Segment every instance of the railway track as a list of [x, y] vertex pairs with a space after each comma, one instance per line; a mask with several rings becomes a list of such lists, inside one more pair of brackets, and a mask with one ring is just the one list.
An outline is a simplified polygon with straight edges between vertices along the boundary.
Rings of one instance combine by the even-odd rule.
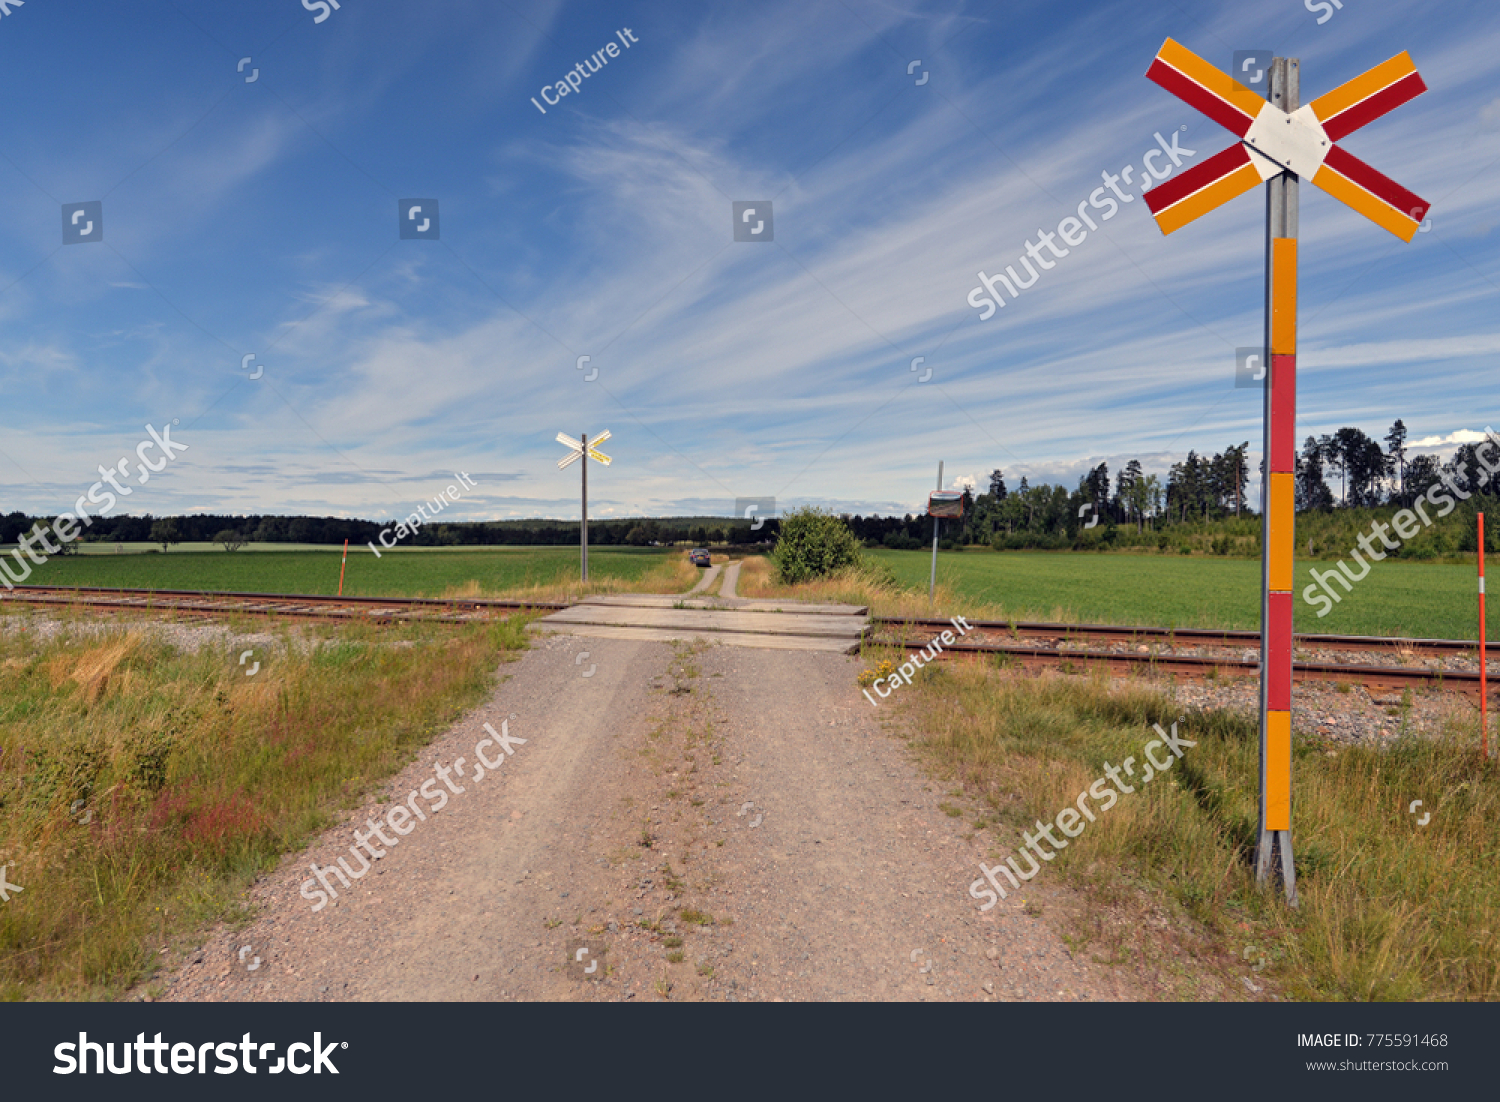
[[[1114, 642], [1138, 645], [1203, 646], [1241, 647], [1258, 650], [1260, 643], [1259, 631], [1187, 628], [1169, 629], [1129, 626], [1010, 621], [969, 621], [976, 631], [989, 635], [1003, 635], [1016, 639], [1049, 640], [1055, 642]], [[1304, 649], [1351, 651], [1437, 657], [1478, 654], [1476, 641], [1321, 634], [1300, 634], [1294, 637], [1295, 645]], [[902, 629], [922, 638], [923, 645], [936, 634], [953, 626], [949, 620], [927, 619], [906, 620], [874, 618], [871, 625], [875, 630]]]
[[409, 622], [466, 623], [524, 610], [552, 611], [568, 607], [567, 603], [510, 601], [467, 598], [428, 599], [420, 598], [380, 598], [195, 591], [118, 589], [94, 587], [21, 586], [9, 591], [0, 591], [0, 603], [132, 611], [191, 616], [247, 615], [308, 620], [379, 623]]
[[[942, 649], [953, 654], [1002, 655], [1028, 668], [1070, 668], [1079, 672], [1102, 669], [1118, 674], [1146, 672], [1197, 677], [1259, 676], [1259, 657], [1238, 657], [1231, 654], [1177, 654], [1177, 647], [1259, 650], [1259, 632], [1212, 629], [1161, 629], [1125, 626], [972, 620], [969, 635]], [[1482, 683], [1478, 670], [1303, 659], [1293, 663], [1293, 679], [1297, 682], [1320, 681], [1359, 684], [1374, 692], [1398, 691], [1408, 687], [1432, 687], [1461, 692], [1478, 701]], [[1348, 652], [1441, 658], [1477, 656], [1477, 641], [1307, 634], [1295, 637], [1298, 650]], [[883, 643], [905, 649], [927, 646], [942, 630], [952, 630], [951, 621], [927, 619], [900, 620], [875, 618], [869, 643]], [[1079, 644], [1102, 643], [1134, 646], [1138, 650], [1086, 650]], [[1500, 677], [1491, 676], [1489, 695], [1496, 696]]]
[[[1126, 674], [1144, 671], [1197, 677], [1257, 676], [1259, 659], [1226, 655], [1174, 653], [1178, 647], [1258, 650], [1260, 639], [1258, 632], [1212, 629], [1161, 629], [1126, 626], [973, 620], [970, 635], [943, 649], [951, 654], [1002, 655], [1027, 667], [1059, 667]], [[397, 623], [401, 622], [468, 623], [518, 611], [557, 611], [571, 606], [564, 602], [533, 602], [467, 598], [377, 598], [208, 591], [144, 590], [95, 587], [21, 586], [0, 593], [0, 603], [191, 616], [244, 615], [333, 622]], [[1369, 663], [1305, 661], [1294, 662], [1294, 681], [1343, 681], [1381, 692], [1411, 687], [1440, 687], [1478, 698], [1481, 678], [1477, 671]], [[1417, 657], [1463, 657], [1477, 652], [1477, 643], [1461, 640], [1407, 639], [1330, 635], [1296, 636], [1298, 648]], [[952, 624], [947, 620], [874, 618], [865, 641], [907, 648], [924, 646]], [[1087, 643], [1126, 645], [1140, 649], [1112, 651], [1082, 648]]]

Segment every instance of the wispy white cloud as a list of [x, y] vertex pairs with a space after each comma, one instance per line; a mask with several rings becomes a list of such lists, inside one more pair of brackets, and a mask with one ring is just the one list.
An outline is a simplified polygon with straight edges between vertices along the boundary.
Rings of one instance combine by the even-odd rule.
[[[32, 403], [21, 438], [37, 470], [64, 486], [162, 408], [214, 411], [192, 429], [198, 450], [160, 493], [248, 509], [400, 510], [425, 473], [463, 464], [508, 472], [505, 495], [475, 495], [476, 510], [576, 514], [572, 474], [556, 472], [553, 433], [612, 427], [617, 464], [599, 477], [600, 509], [698, 508], [753, 493], [858, 511], [917, 508], [940, 458], [982, 485], [990, 469], [1071, 485], [1098, 461], [1163, 471], [1190, 448], [1213, 451], [1260, 436], [1259, 394], [1232, 388], [1235, 347], [1261, 340], [1262, 204], [1248, 196], [1164, 240], [1138, 198], [986, 323], [964, 301], [979, 272], [1014, 262], [1039, 229], [1054, 229], [1101, 181], [1175, 131], [1199, 162], [1231, 139], [1140, 76], [1161, 35], [1109, 6], [1086, 6], [1000, 37], [975, 25], [946, 53], [923, 47], [931, 82], [917, 88], [894, 53], [961, 30], [950, 13], [868, 4], [811, 8], [781, 3], [708, 9], [679, 27], [639, 19], [645, 51], [565, 113], [517, 115], [580, 11], [549, 3], [516, 23], [467, 5], [396, 44], [370, 27], [329, 44], [324, 66], [295, 99], [298, 110], [370, 176], [352, 170], [272, 100], [239, 107], [154, 161], [139, 210], [120, 220], [122, 248], [206, 334], [160, 303], [106, 253], [70, 254], [35, 288], [88, 307], [82, 327], [42, 300], [3, 308], [22, 337], [0, 350], [7, 399]], [[1461, 21], [1428, 23], [1412, 48], [1433, 90], [1349, 141], [1350, 149], [1437, 203], [1431, 231], [1407, 246], [1307, 186], [1303, 188], [1301, 433], [1357, 423], [1373, 434], [1399, 416], [1430, 447], [1446, 446], [1492, 389], [1500, 267], [1485, 242], [1499, 198], [1491, 76], [1500, 30], [1472, 4]], [[1266, 18], [1301, 48], [1319, 89], [1406, 47], [1409, 22], [1395, 13], [1349, 11], [1315, 40], [1298, 6], [1286, 17], [1224, 5], [1204, 12], [1199, 48], [1219, 63]], [[378, 144], [366, 132], [419, 81], [447, 81], [464, 102], [431, 125], [451, 128], [452, 163], [404, 163], [399, 140]], [[365, 223], [394, 235], [386, 178], [444, 196], [444, 241], [390, 246]], [[301, 219], [315, 203], [330, 210], [257, 256], [252, 220], [223, 257], [194, 244], [246, 204]], [[729, 200], [775, 198], [776, 242], [731, 244]], [[81, 405], [14, 397], [19, 380], [75, 376], [98, 384]], [[479, 70], [463, 37], [506, 44], [491, 73]], [[236, 373], [240, 345], [267, 365], [266, 386]], [[144, 147], [174, 132], [175, 117], [130, 137]], [[83, 459], [73, 418], [95, 427]]]

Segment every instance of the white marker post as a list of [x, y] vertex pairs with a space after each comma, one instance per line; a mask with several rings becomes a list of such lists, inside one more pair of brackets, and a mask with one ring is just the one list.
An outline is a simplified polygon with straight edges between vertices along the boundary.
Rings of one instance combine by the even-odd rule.
[[[931, 570], [929, 593], [929, 607], [932, 608], [934, 600], [938, 545], [940, 520], [934, 516], [934, 529]], [[937, 491], [942, 491], [943, 461], [940, 461], [936, 487]]]

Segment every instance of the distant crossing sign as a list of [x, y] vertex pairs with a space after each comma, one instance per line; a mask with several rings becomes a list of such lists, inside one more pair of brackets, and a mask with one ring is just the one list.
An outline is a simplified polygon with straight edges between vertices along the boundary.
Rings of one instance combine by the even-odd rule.
[[558, 462], [559, 469], [564, 469], [585, 455], [606, 466], [612, 462], [611, 458], [595, 449], [597, 445], [611, 437], [610, 430], [606, 430], [594, 439], [592, 444], [586, 443], [587, 439], [586, 434], [582, 440], [576, 440], [562, 433], [557, 434], [557, 441], [573, 449], [572, 453]]
[[588, 579], [587, 534], [587, 460], [591, 459], [607, 467], [613, 462], [610, 457], [597, 450], [596, 445], [610, 439], [611, 433], [606, 429], [590, 443], [586, 433], [576, 440], [563, 433], [558, 433], [556, 440], [571, 449], [570, 453], [558, 462], [559, 469], [565, 469], [574, 462], [584, 460], [582, 467], [581, 545], [581, 578], [585, 583]]
[[1147, 205], [1167, 235], [1265, 181], [1267, 187], [1264, 436], [1260, 774], [1257, 880], [1267, 882], [1278, 852], [1287, 902], [1297, 905], [1291, 830], [1293, 619], [1293, 567], [1295, 515], [1298, 180], [1304, 178], [1409, 243], [1429, 211], [1429, 204], [1337, 145], [1342, 138], [1427, 90], [1409, 55], [1402, 53], [1304, 106], [1299, 105], [1299, 60], [1272, 59], [1268, 100], [1169, 38], [1145, 75], [1229, 130], [1240, 142], [1144, 193]]

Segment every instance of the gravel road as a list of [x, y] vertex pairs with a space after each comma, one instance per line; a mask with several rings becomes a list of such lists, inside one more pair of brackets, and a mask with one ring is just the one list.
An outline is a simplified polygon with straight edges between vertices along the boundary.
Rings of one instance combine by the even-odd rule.
[[[1131, 973], [1075, 958], [1034, 904], [1044, 898], [1067, 905], [1066, 888], [1038, 882], [982, 915], [967, 894], [985, 838], [963, 841], [964, 821], [937, 808], [943, 793], [910, 753], [893, 712], [869, 706], [855, 684], [858, 660], [843, 655], [551, 636], [502, 669], [504, 680], [489, 703], [469, 714], [360, 809], [253, 888], [254, 919], [239, 932], [222, 928], [156, 979], [169, 1000], [1009, 1000], [1141, 998]], [[325, 873], [339, 897], [314, 911], [320, 888], [303, 897], [310, 864], [363, 866], [349, 852], [355, 836], [400, 803], [428, 809], [432, 798], [408, 800], [441, 767], [454, 770], [446, 806], [371, 844], [382, 856], [346, 887]], [[510, 739], [510, 757], [490, 745], [479, 752], [498, 767], [475, 780], [476, 746], [487, 737], [485, 723]]]

